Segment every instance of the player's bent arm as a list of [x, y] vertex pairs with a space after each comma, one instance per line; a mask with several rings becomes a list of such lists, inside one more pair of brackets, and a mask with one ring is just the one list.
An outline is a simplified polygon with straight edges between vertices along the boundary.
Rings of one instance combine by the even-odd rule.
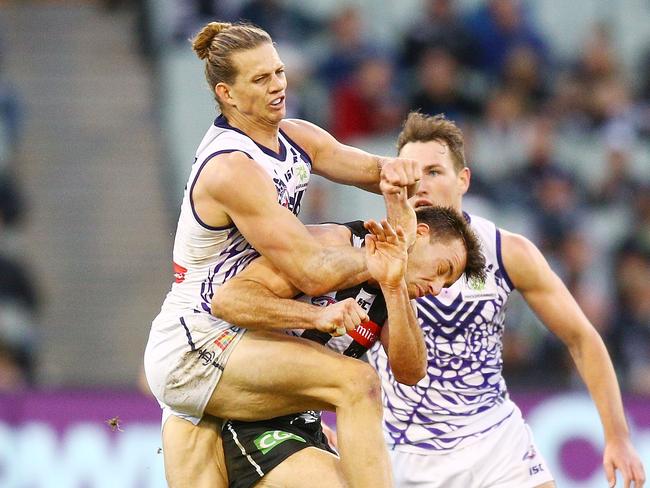
[[427, 357], [426, 346], [421, 328], [419, 326], [416, 315], [408, 295], [406, 283], [398, 288], [381, 286], [387, 307], [388, 319], [381, 332], [381, 342], [386, 352], [392, 372], [398, 382], [408, 385], [415, 385], [426, 375], [427, 363]]
[[[377, 156], [339, 142], [331, 134], [317, 126], [304, 120], [294, 119], [285, 119], [281, 126], [284, 131], [302, 147], [306, 149], [312, 158], [312, 169], [314, 173], [336, 182], [356, 186], [375, 193], [380, 193], [379, 183], [381, 178], [387, 178], [391, 184], [402, 186], [413, 185], [421, 176], [421, 170], [415, 161]], [[385, 166], [389, 172], [381, 173]]]
[[[329, 332], [333, 325], [345, 327], [346, 314], [360, 311], [350, 303], [337, 305], [328, 311], [320, 307], [291, 299], [300, 292], [285, 275], [275, 268], [267, 258], [260, 256], [245, 269], [229, 280], [215, 291], [211, 304], [212, 314], [230, 323], [250, 329], [284, 329], [288, 328], [323, 329]], [[326, 224], [328, 225], [309, 226], [309, 232], [327, 245], [340, 246], [343, 242], [349, 247], [350, 232], [345, 226]]]
[[264, 257], [261, 256], [249, 264], [247, 268], [218, 288], [214, 293], [211, 304], [211, 311], [213, 315], [237, 326], [254, 329], [312, 328], [306, 325], [315, 323], [317, 307], [309, 304], [288, 299], [299, 293], [298, 289]]
[[195, 190], [198, 197], [211, 198], [213, 205], [221, 209], [237, 227], [251, 245], [270, 260], [300, 290], [311, 295], [318, 295], [351, 283], [359, 283], [367, 279], [364, 252], [351, 247], [335, 249], [321, 245], [307, 230], [303, 224], [287, 209], [278, 204], [276, 189], [267, 173], [255, 162], [239, 151], [217, 156], [205, 167]]
[[604, 430], [606, 445], [604, 461], [608, 479], [612, 481], [614, 468], [620, 469], [625, 478], [641, 481], [645, 478], [642, 465], [629, 440], [629, 430], [625, 419], [620, 390], [612, 363], [603, 341], [560, 279], [551, 269], [548, 263], [536, 246], [522, 236], [502, 231], [502, 254], [505, 267], [514, 285], [520, 292], [528, 304], [549, 330], [559, 337], [567, 346], [598, 410]]

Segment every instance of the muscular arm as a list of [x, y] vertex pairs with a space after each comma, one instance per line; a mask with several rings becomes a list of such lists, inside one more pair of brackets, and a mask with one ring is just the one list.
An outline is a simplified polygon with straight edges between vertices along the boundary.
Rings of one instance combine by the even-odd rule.
[[603, 341], [558, 276], [553, 272], [545, 259], [536, 247], [522, 236], [502, 231], [502, 253], [505, 267], [513, 283], [536, 314], [550, 331], [560, 338], [567, 347], [587, 387], [598, 410], [604, 430], [606, 445], [604, 462], [610, 483], [613, 478], [614, 467], [619, 468], [627, 479], [639, 479], [643, 472], [643, 468], [629, 441], [629, 433], [624, 413], [620, 391], [612, 363]]
[[234, 223], [247, 240], [279, 270], [284, 274], [295, 287], [311, 295], [316, 295], [354, 283], [359, 283], [367, 279], [364, 253], [349, 246], [335, 248], [322, 245], [289, 210], [278, 204], [276, 189], [269, 177], [259, 165], [239, 151], [217, 156], [206, 165], [194, 189], [193, 196], [196, 210], [207, 225], [220, 226]]
[[[353, 328], [366, 316], [363, 310], [352, 300], [326, 307], [320, 307], [292, 299], [301, 291], [293, 285], [288, 277], [275, 268], [266, 257], [261, 256], [252, 262], [249, 266], [216, 290], [211, 303], [211, 310], [214, 315], [239, 326], [251, 329], [280, 329], [293, 328], [316, 329], [330, 332], [331, 326]], [[309, 226], [309, 231], [327, 245], [342, 249], [349, 246], [349, 229], [338, 225]]]
[[415, 190], [415, 184], [421, 177], [421, 170], [418, 164], [414, 161], [398, 158], [388, 158], [374, 155], [353, 147], [340, 143], [326, 131], [311, 123], [302, 120], [290, 119], [282, 122], [281, 128], [302, 147], [308, 151], [312, 160], [312, 169], [314, 173], [336, 182], [355, 186], [376, 193], [380, 193], [379, 182], [383, 180], [392, 186], [397, 187], [409, 186], [409, 194]]

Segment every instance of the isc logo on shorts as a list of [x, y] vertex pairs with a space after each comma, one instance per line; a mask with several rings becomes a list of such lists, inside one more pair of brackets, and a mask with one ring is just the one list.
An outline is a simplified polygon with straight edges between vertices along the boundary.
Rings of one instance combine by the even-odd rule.
[[305, 439], [292, 433], [276, 430], [274, 431], [266, 431], [255, 439], [254, 443], [258, 450], [263, 454], [265, 454], [278, 445], [290, 439], [305, 443], [306, 443]]

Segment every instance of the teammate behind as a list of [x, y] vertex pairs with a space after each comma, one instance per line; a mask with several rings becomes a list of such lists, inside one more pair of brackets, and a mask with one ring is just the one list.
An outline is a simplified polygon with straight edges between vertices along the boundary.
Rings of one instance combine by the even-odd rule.
[[[598, 410], [605, 434], [604, 466], [609, 485], [615, 485], [615, 469], [621, 472], [625, 488], [642, 486], [645, 480], [644, 469], [630, 441], [617, 379], [609, 356], [601, 338], [535, 245], [522, 236], [497, 228], [494, 223], [475, 215], [465, 216], [482, 243], [487, 265], [487, 280], [460, 280], [436, 296], [430, 295], [417, 299], [418, 316], [425, 336], [428, 364], [426, 377], [413, 387], [401, 384], [389, 366], [390, 359], [380, 347], [368, 355], [382, 378], [385, 436], [388, 443], [397, 486], [424, 488], [501, 488], [554, 487], [553, 478], [533, 439], [518, 407], [510, 400], [502, 372], [502, 339], [506, 300], [516, 288], [544, 324], [566, 344]], [[418, 113], [410, 113], [397, 142], [399, 155], [415, 159], [422, 165], [423, 177], [416, 195], [409, 201], [418, 209], [433, 205], [449, 205], [461, 212], [463, 196], [469, 188], [470, 176], [463, 153], [463, 135], [459, 128], [442, 116], [429, 117]]]

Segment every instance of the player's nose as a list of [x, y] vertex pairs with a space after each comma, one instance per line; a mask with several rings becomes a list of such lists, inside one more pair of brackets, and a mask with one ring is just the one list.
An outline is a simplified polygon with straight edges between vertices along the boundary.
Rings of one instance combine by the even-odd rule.
[[429, 282], [428, 289], [428, 293], [433, 296], [437, 296], [441, 291], [444, 286], [444, 281], [441, 279], [436, 279], [436, 280]]

